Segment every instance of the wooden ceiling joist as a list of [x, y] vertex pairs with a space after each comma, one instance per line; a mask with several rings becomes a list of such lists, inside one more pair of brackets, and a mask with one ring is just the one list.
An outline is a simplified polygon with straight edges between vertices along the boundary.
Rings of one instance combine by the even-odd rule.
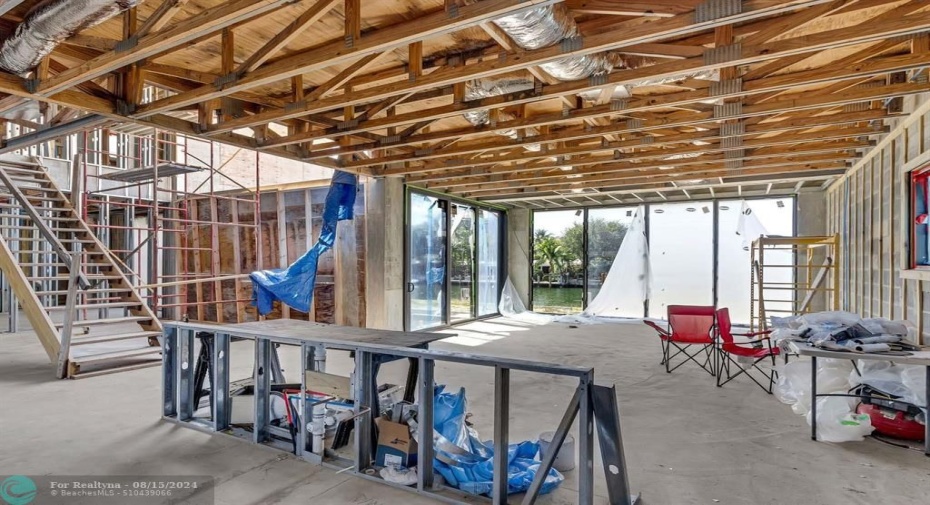
[[[886, 131], [885, 121], [901, 112], [899, 98], [929, 91], [925, 81], [909, 78], [930, 65], [930, 5], [924, 0], [729, 0], [723, 12], [710, 8], [721, 0], [654, 0], [650, 2], [613, 2], [597, 0], [481, 0], [466, 3], [437, 0], [366, 2], [359, 0], [151, 0], [56, 47], [32, 81], [0, 73], [0, 91], [8, 108], [32, 99], [59, 106], [47, 119], [64, 123], [83, 111], [203, 138], [373, 176], [400, 176], [418, 186], [479, 199], [522, 202], [529, 207], [610, 203], [646, 198], [694, 198], [714, 189], [779, 194], [810, 190], [840, 173]], [[578, 36], [547, 47], [525, 49], [493, 20], [526, 9], [556, 5], [576, 22]], [[572, 81], [559, 81], [550, 65], [563, 59], [598, 54], [617, 65], [610, 73]], [[521, 79], [523, 91], [467, 99], [475, 80]], [[173, 95], [139, 104], [143, 84], [166, 88]], [[0, 3], [0, 17], [15, 24], [28, 5], [3, 13], [13, 2]]]

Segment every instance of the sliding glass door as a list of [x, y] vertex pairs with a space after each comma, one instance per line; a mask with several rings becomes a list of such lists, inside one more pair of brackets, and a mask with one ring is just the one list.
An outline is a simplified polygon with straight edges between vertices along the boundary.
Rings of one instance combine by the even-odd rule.
[[533, 311], [557, 314], [570, 314], [580, 312], [584, 305], [584, 274], [582, 266], [584, 262], [584, 214], [582, 210], [568, 210], [564, 211], [545, 211], [533, 212], [533, 232], [532, 301]]
[[473, 207], [452, 202], [451, 207], [452, 226], [451, 241], [451, 253], [452, 257], [450, 302], [450, 322], [454, 323], [475, 317], [475, 297], [473, 292], [476, 260], [475, 255], [476, 236], [475, 217], [475, 211]]
[[478, 236], [482, 238], [478, 242], [478, 268], [477, 275], [478, 287], [477, 291], [478, 305], [478, 317], [498, 313], [499, 295], [501, 288], [500, 276], [501, 268], [500, 261], [502, 249], [502, 244], [500, 239], [501, 227], [501, 216], [500, 212], [478, 209]]
[[411, 331], [443, 325], [446, 318], [447, 210], [447, 202], [427, 195], [411, 193], [410, 202], [409, 236], [407, 245], [408, 257], [408, 285], [407, 290], [408, 326]]
[[407, 329], [414, 331], [467, 321], [483, 316], [496, 314], [501, 286], [500, 277], [502, 243], [501, 238], [501, 213], [450, 199], [409, 191], [407, 254], [407, 294], [406, 301]]

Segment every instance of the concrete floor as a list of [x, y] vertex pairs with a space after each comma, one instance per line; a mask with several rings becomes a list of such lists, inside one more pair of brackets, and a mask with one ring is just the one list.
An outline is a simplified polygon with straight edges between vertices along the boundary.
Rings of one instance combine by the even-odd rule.
[[[472, 323], [449, 331], [459, 335], [436, 344], [433, 348], [595, 367], [598, 384], [617, 384], [623, 427], [624, 444], [633, 488], [643, 494], [645, 504], [904, 504], [925, 502], [930, 484], [930, 459], [917, 452], [893, 447], [871, 440], [857, 443], [833, 444], [811, 442], [805, 420], [745, 379], [716, 389], [712, 378], [695, 367], [684, 367], [668, 375], [659, 364], [659, 344], [649, 329], [640, 324], [593, 325], [571, 328], [563, 324], [536, 326], [500, 319]], [[216, 479], [216, 504], [352, 504], [434, 503], [427, 499], [310, 465], [279, 452], [226, 437], [180, 428], [160, 420], [159, 369], [151, 368], [75, 381], [54, 381], [51, 366], [33, 334], [0, 334], [0, 474], [211, 475]], [[531, 438], [556, 426], [573, 389], [572, 381], [514, 372], [512, 379], [511, 440]], [[492, 437], [492, 372], [455, 365], [437, 365], [437, 382], [466, 387], [477, 430], [486, 438]], [[574, 478], [571, 471], [559, 492], [540, 503], [571, 503]], [[346, 369], [348, 361], [333, 355], [331, 370]], [[596, 478], [599, 503], [607, 503], [601, 476]], [[400, 370], [386, 370], [387, 378], [400, 374]]]

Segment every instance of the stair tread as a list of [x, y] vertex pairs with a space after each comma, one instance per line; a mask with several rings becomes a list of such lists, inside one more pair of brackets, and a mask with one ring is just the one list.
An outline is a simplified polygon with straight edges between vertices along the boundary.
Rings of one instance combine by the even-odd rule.
[[[80, 304], [73, 307], [80, 310], [85, 309], [106, 309], [111, 308], [113, 309], [137, 306], [141, 306], [142, 302], [103, 302], [105, 303], [87, 304]], [[53, 307], [45, 307], [46, 311], [59, 310], [64, 310], [68, 307], [62, 306], [55, 306]]]
[[[144, 321], [151, 321], [153, 318], [145, 316], [128, 316], [126, 317], [99, 319], [95, 319], [78, 321], [74, 321], [73, 326], [78, 327], [101, 326], [105, 325], [125, 323], [136, 323]], [[62, 327], [64, 323], [55, 323], [55, 327]]]
[[[108, 289], [96, 289], [82, 290], [81, 293], [106, 293], [110, 294], [125, 293], [131, 293], [133, 290], [129, 288], [112, 288]], [[47, 291], [37, 291], [37, 295], [67, 295], [68, 291], [66, 290], [51, 290]]]
[[117, 351], [98, 354], [94, 354], [71, 358], [72, 362], [79, 365], [83, 364], [127, 358], [145, 356], [151, 354], [161, 354], [161, 347], [156, 347], [148, 346], [143, 348]]
[[[71, 341], [71, 345], [83, 345], [132, 339], [137, 338], [157, 337], [162, 335], [162, 333], [158, 331], [143, 331], [139, 332], [125, 333], [111, 335], [82, 337], [72, 337]], [[158, 349], [153, 347], [152, 349]]]

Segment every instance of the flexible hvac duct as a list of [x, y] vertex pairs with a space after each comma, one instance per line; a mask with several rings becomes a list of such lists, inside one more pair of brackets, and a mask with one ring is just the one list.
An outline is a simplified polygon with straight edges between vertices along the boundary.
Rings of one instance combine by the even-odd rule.
[[[494, 24], [506, 33], [521, 48], [531, 50], [547, 47], [581, 35], [578, 27], [567, 8], [561, 4], [531, 9], [493, 20]], [[547, 73], [558, 80], [569, 81], [584, 79], [594, 75], [605, 74], [616, 68], [635, 68], [656, 63], [652, 60], [637, 56], [623, 56], [615, 54], [599, 53], [593, 55], [569, 56], [539, 66]], [[530, 79], [513, 79], [491, 80], [486, 79], [468, 83], [465, 100], [475, 100], [530, 89], [535, 85]], [[489, 111], [484, 110], [465, 113], [465, 117], [472, 125], [479, 126], [489, 123]], [[651, 85], [678, 81], [690, 77], [705, 77], [701, 75], [686, 75], [640, 83], [634, 85]], [[611, 99], [630, 98], [630, 85], [615, 86]], [[581, 94], [582, 99], [591, 101], [600, 98], [601, 89], [594, 89]], [[508, 130], [499, 134], [517, 139], [516, 131]], [[532, 145], [531, 150], [540, 150], [540, 145]]]
[[[468, 101], [533, 89], [535, 83], [531, 80], [524, 78], [513, 78], [511, 79], [484, 79], [468, 82], [466, 88], [464, 99]], [[463, 115], [467, 121], [476, 126], [490, 123], [490, 113], [487, 109], [466, 112]], [[515, 140], [519, 139], [519, 134], [514, 128], [497, 132], [498, 134]], [[527, 151], [538, 151], [542, 148], [538, 143], [524, 146]], [[509, 114], [498, 118], [505, 121], [513, 118]], [[527, 131], [533, 136], [538, 132], [534, 127]]]
[[82, 30], [104, 22], [124, 10], [138, 4], [142, 0], [47, 0], [34, 8], [16, 28], [14, 33], [0, 44], [0, 69], [25, 77], [44, 57], [48, 55], [63, 41]]
[[[565, 5], [559, 4], [524, 11], [493, 20], [494, 24], [509, 35], [520, 48], [531, 50], [550, 46], [560, 42], [580, 35], [577, 25]], [[609, 73], [613, 66], [606, 54], [601, 53], [592, 55], [572, 56], [540, 65], [542, 69], [555, 78], [564, 81], [569, 81], [583, 79], [593, 75]]]

